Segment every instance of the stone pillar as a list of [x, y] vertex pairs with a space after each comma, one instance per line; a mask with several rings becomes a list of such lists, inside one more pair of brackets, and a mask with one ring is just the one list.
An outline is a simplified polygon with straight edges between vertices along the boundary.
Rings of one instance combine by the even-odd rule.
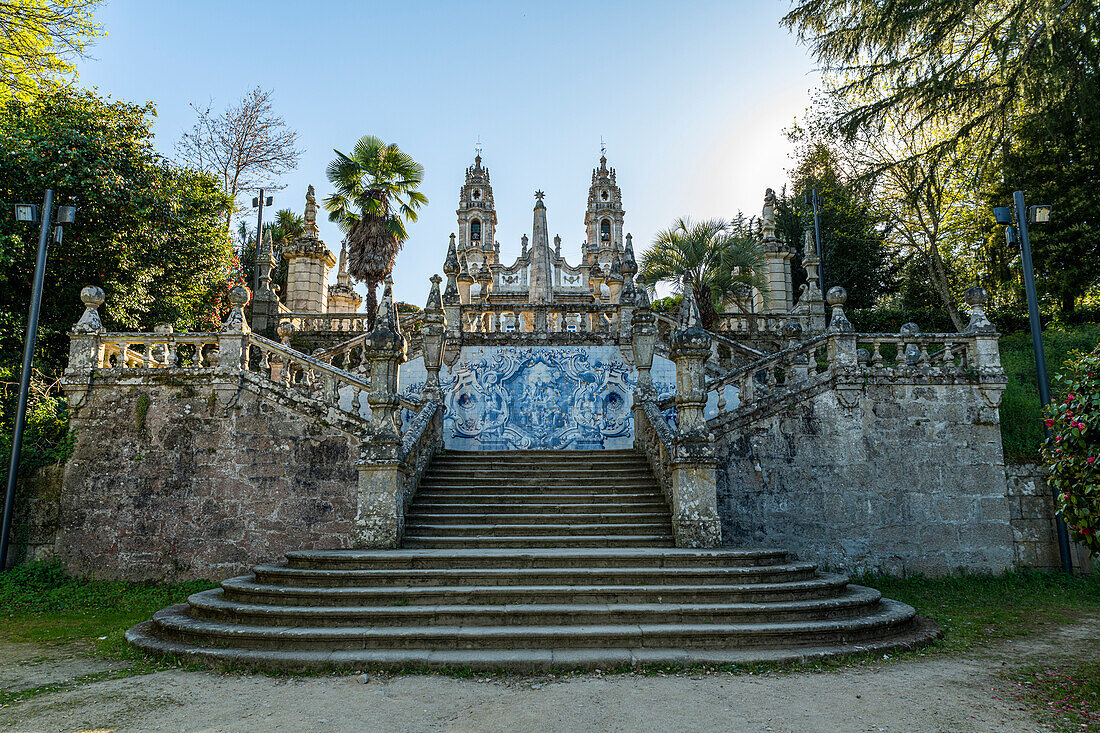
[[767, 257], [768, 268], [767, 273], [769, 296], [766, 312], [773, 313], [788, 313], [792, 307], [792, 287], [789, 261], [793, 258], [788, 245], [776, 236], [775, 209], [776, 197], [773, 189], [767, 188], [762, 215], [762, 237]]
[[632, 236], [628, 233], [626, 237], [625, 249], [621, 267], [621, 271], [623, 278], [623, 285], [619, 301], [620, 305], [620, 331], [622, 336], [629, 336], [632, 332], [632, 319], [638, 296], [634, 278], [638, 270], [632, 246]]
[[336, 263], [336, 259], [319, 238], [319, 230], [316, 224], [317, 206], [313, 187], [309, 185], [306, 196], [303, 231], [293, 244], [284, 247], [283, 256], [288, 262], [286, 305], [291, 312], [310, 313], [327, 313], [327, 283], [329, 271]]
[[430, 278], [432, 284], [427, 303], [423, 313], [420, 331], [424, 362], [427, 374], [424, 386], [421, 392], [421, 399], [425, 402], [441, 402], [443, 398], [439, 377], [443, 357], [446, 320], [439, 286], [442, 280], [437, 274]]
[[279, 308], [278, 286], [272, 282], [272, 272], [275, 266], [274, 247], [270, 230], [263, 239], [263, 245], [258, 254], [257, 263], [259, 286], [253, 298], [251, 312], [251, 326], [252, 330], [269, 338], [273, 334], [278, 322]]
[[85, 306], [85, 311], [70, 332], [70, 350], [68, 363], [63, 375], [62, 384], [67, 396], [69, 405], [74, 408], [79, 407], [85, 399], [94, 369], [100, 364], [100, 335], [105, 331], [97, 309], [106, 301], [104, 291], [96, 286], [87, 286], [81, 290], [81, 299]]
[[357, 312], [362, 302], [362, 297], [354, 289], [347, 268], [347, 244], [346, 239], [342, 244], [338, 268], [337, 283], [328, 287], [327, 313], [353, 313]]
[[371, 426], [361, 440], [360, 450], [357, 512], [355, 522], [355, 542], [357, 547], [380, 548], [395, 548], [399, 546], [404, 526], [406, 473], [401, 460], [401, 435], [398, 425], [397, 414], [400, 404], [398, 389], [398, 367], [406, 358], [407, 343], [401, 332], [392, 295], [392, 278], [387, 276], [374, 330], [366, 335], [364, 342], [365, 357], [370, 363], [371, 390], [366, 398], [371, 410]]
[[798, 302], [792, 310], [792, 314], [800, 317], [804, 322], [807, 337], [811, 337], [822, 333], [825, 329], [825, 305], [818, 282], [818, 266], [820, 261], [817, 256], [812, 231], [806, 231], [804, 236], [803, 259], [803, 265], [808, 280], [803, 286]]
[[616, 253], [613, 258], [606, 280], [610, 293], [609, 301], [613, 304], [619, 304], [624, 285], [624, 277], [621, 271], [622, 264], [620, 255]]
[[238, 285], [230, 289], [228, 296], [231, 308], [229, 313], [218, 334], [217, 365], [215, 371], [217, 376], [213, 383], [213, 391], [218, 405], [224, 406], [235, 396], [240, 384], [240, 373], [245, 366], [248, 356], [246, 349], [247, 336], [251, 331], [244, 314], [244, 309], [250, 301], [251, 293], [247, 287]]
[[995, 412], [1001, 401], [1006, 384], [1006, 378], [999, 355], [999, 335], [994, 324], [990, 321], [984, 310], [988, 295], [983, 287], [975, 286], [968, 289], [964, 295], [964, 300], [970, 307], [970, 321], [963, 333], [972, 336], [974, 340], [972, 356], [973, 366], [977, 372], [983, 401], [994, 412], [988, 417], [999, 419]]
[[703, 410], [706, 402], [705, 379], [705, 363], [710, 353], [711, 337], [701, 326], [698, 308], [693, 295], [692, 285], [689, 280], [685, 285], [678, 329], [672, 334], [670, 356], [676, 365], [677, 389], [675, 400], [677, 434], [675, 438], [670, 477], [673, 528], [677, 547], [715, 547], [721, 543], [721, 530], [716, 498], [716, 470], [717, 464], [712, 435], [704, 420]]
[[462, 340], [461, 299], [457, 283], [457, 275], [461, 272], [455, 246], [455, 235], [451, 234], [447, 255], [443, 269], [444, 273], [447, 277], [446, 288], [442, 296], [442, 305], [445, 317], [445, 329], [447, 346], [444, 350], [444, 359], [447, 366], [452, 366], [457, 360], [461, 352]]

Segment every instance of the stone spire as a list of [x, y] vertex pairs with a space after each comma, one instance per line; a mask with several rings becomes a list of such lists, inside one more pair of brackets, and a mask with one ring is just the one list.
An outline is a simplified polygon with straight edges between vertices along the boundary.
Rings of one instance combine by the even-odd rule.
[[593, 170], [585, 216], [585, 226], [590, 250], [602, 264], [610, 262], [610, 252], [622, 251], [623, 241], [624, 211], [622, 205], [621, 192], [616, 180], [615, 168], [608, 168], [606, 156], [601, 154], [599, 167]]
[[552, 301], [552, 274], [546, 208], [543, 201], [544, 193], [540, 190], [535, 193], [536, 199], [533, 218], [532, 245], [529, 285], [529, 301], [535, 303], [547, 303]]
[[362, 301], [362, 296], [355, 292], [349, 275], [347, 271], [347, 238], [342, 243], [338, 268], [337, 283], [328, 287], [328, 312], [335, 313], [352, 313], [357, 312]]

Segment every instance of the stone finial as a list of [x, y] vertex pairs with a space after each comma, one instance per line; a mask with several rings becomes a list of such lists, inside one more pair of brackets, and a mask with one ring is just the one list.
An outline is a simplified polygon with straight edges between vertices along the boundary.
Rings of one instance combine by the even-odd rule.
[[319, 230], [316, 221], [318, 208], [313, 185], [309, 185], [306, 194], [306, 203], [304, 211], [304, 223], [301, 237], [307, 239], [319, 239]]
[[996, 333], [996, 327], [989, 319], [984, 309], [988, 299], [987, 291], [982, 286], [972, 286], [965, 291], [964, 300], [970, 307], [970, 319], [964, 333]]
[[[908, 366], [915, 366], [920, 363], [922, 356], [919, 344], [915, 343], [905, 343], [904, 354], [905, 361]], [[908, 322], [900, 327], [899, 332], [899, 336], [906, 338], [915, 338], [921, 334], [921, 330], [918, 324], [914, 322]]]
[[155, 325], [153, 329], [154, 333], [163, 334], [172, 334], [174, 331], [174, 326], [170, 323], [160, 323]]
[[623, 280], [622, 267], [622, 260], [620, 254], [616, 254], [613, 258], [607, 275], [607, 279], [613, 281], [619, 281]]
[[560, 258], [561, 254], [561, 236], [556, 234], [554, 238], [555, 258]]
[[384, 282], [383, 296], [378, 306], [378, 313], [376, 319], [376, 330], [384, 328], [396, 333], [400, 334], [400, 322], [396, 309], [396, 305], [393, 296], [393, 282], [392, 275], [387, 275]]
[[437, 274], [433, 274], [430, 279], [431, 284], [432, 283], [427, 302], [425, 307], [425, 311], [437, 311], [441, 312], [443, 305], [440, 290], [440, 285], [443, 279]]
[[527, 257], [529, 241], [528, 237], [525, 233], [521, 238], [521, 257]]
[[792, 318], [784, 323], [782, 329], [783, 335], [792, 345], [800, 341], [803, 331], [803, 327], [800, 321]]
[[634, 253], [632, 242], [632, 235], [628, 233], [625, 238], [625, 244], [622, 262], [622, 274], [627, 277], [632, 277], [637, 274], [638, 268]]
[[277, 326], [276, 331], [282, 344], [289, 347], [291, 339], [296, 329], [293, 323], [289, 321], [282, 321]]
[[228, 291], [228, 298], [230, 305], [230, 311], [221, 329], [224, 332], [240, 333], [249, 331], [244, 314], [244, 307], [251, 301], [251, 291], [243, 285], [236, 285]]
[[693, 282], [690, 277], [686, 277], [684, 283], [682, 301], [678, 319], [678, 328], [682, 330], [699, 327], [701, 318], [697, 303], [695, 298]]
[[476, 282], [469, 268], [468, 261], [465, 256], [459, 256], [460, 270], [457, 277], [457, 282], [471, 283]]
[[98, 333], [104, 330], [98, 311], [99, 307], [105, 302], [105, 294], [102, 288], [95, 286], [87, 286], [82, 289], [80, 296], [85, 306], [85, 311], [73, 327], [72, 331], [78, 333]]
[[646, 286], [644, 284], [640, 287], [636, 288], [635, 303], [636, 309], [642, 310], [646, 310], [650, 309], [651, 304]]
[[845, 316], [843, 307], [847, 299], [847, 294], [845, 289], [840, 286], [834, 286], [826, 293], [826, 302], [831, 308], [831, 317], [830, 324], [828, 328], [828, 332], [839, 333], [853, 332], [854, 328]]

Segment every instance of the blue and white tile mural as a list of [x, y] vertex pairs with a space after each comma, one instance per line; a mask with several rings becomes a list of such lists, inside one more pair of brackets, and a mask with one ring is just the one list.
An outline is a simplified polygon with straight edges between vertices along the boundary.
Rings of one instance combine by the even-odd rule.
[[[444, 435], [446, 447], [461, 450], [546, 449], [625, 449], [633, 445], [632, 395], [638, 375], [614, 346], [552, 347], [465, 347], [459, 360], [451, 367], [443, 367], [440, 377], [445, 397]], [[400, 386], [405, 394], [418, 395], [425, 377], [422, 358], [401, 365]], [[653, 378], [659, 392], [666, 396], [674, 392], [675, 366], [665, 358], [654, 357]]]

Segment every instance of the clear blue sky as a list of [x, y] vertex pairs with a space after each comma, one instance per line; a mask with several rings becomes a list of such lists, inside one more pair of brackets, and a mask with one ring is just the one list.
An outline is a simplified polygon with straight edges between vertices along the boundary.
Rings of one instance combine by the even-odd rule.
[[[809, 56], [778, 23], [787, 5], [783, 2], [433, 2], [227, 2], [223, 0], [108, 0], [96, 14], [108, 34], [91, 49], [92, 58], [80, 62], [80, 83], [120, 99], [157, 104], [156, 146], [168, 156], [194, 118], [191, 102], [223, 108], [258, 83], [274, 90], [275, 108], [300, 135], [304, 154], [298, 169], [282, 179], [275, 205], [301, 211], [306, 185], [314, 183], [320, 197], [329, 192], [323, 171], [335, 148], [348, 150], [359, 136], [370, 133], [395, 142], [427, 168], [423, 190], [430, 200], [397, 262], [395, 278], [398, 297], [423, 306], [431, 273], [440, 271], [449, 233], [455, 229], [456, 196], [479, 135], [493, 179], [503, 260], [518, 256], [520, 235], [530, 231], [534, 189], [546, 190], [550, 230], [563, 236], [563, 251], [574, 264], [584, 235], [583, 215], [591, 169], [598, 163], [601, 135], [623, 191], [627, 228], [642, 246], [677, 216], [710, 217], [759, 212], [766, 186], [778, 188], [787, 180], [789, 146], [782, 132], [806, 106], [819, 77]], [[339, 248], [340, 232], [325, 220], [321, 233], [334, 253]]]

